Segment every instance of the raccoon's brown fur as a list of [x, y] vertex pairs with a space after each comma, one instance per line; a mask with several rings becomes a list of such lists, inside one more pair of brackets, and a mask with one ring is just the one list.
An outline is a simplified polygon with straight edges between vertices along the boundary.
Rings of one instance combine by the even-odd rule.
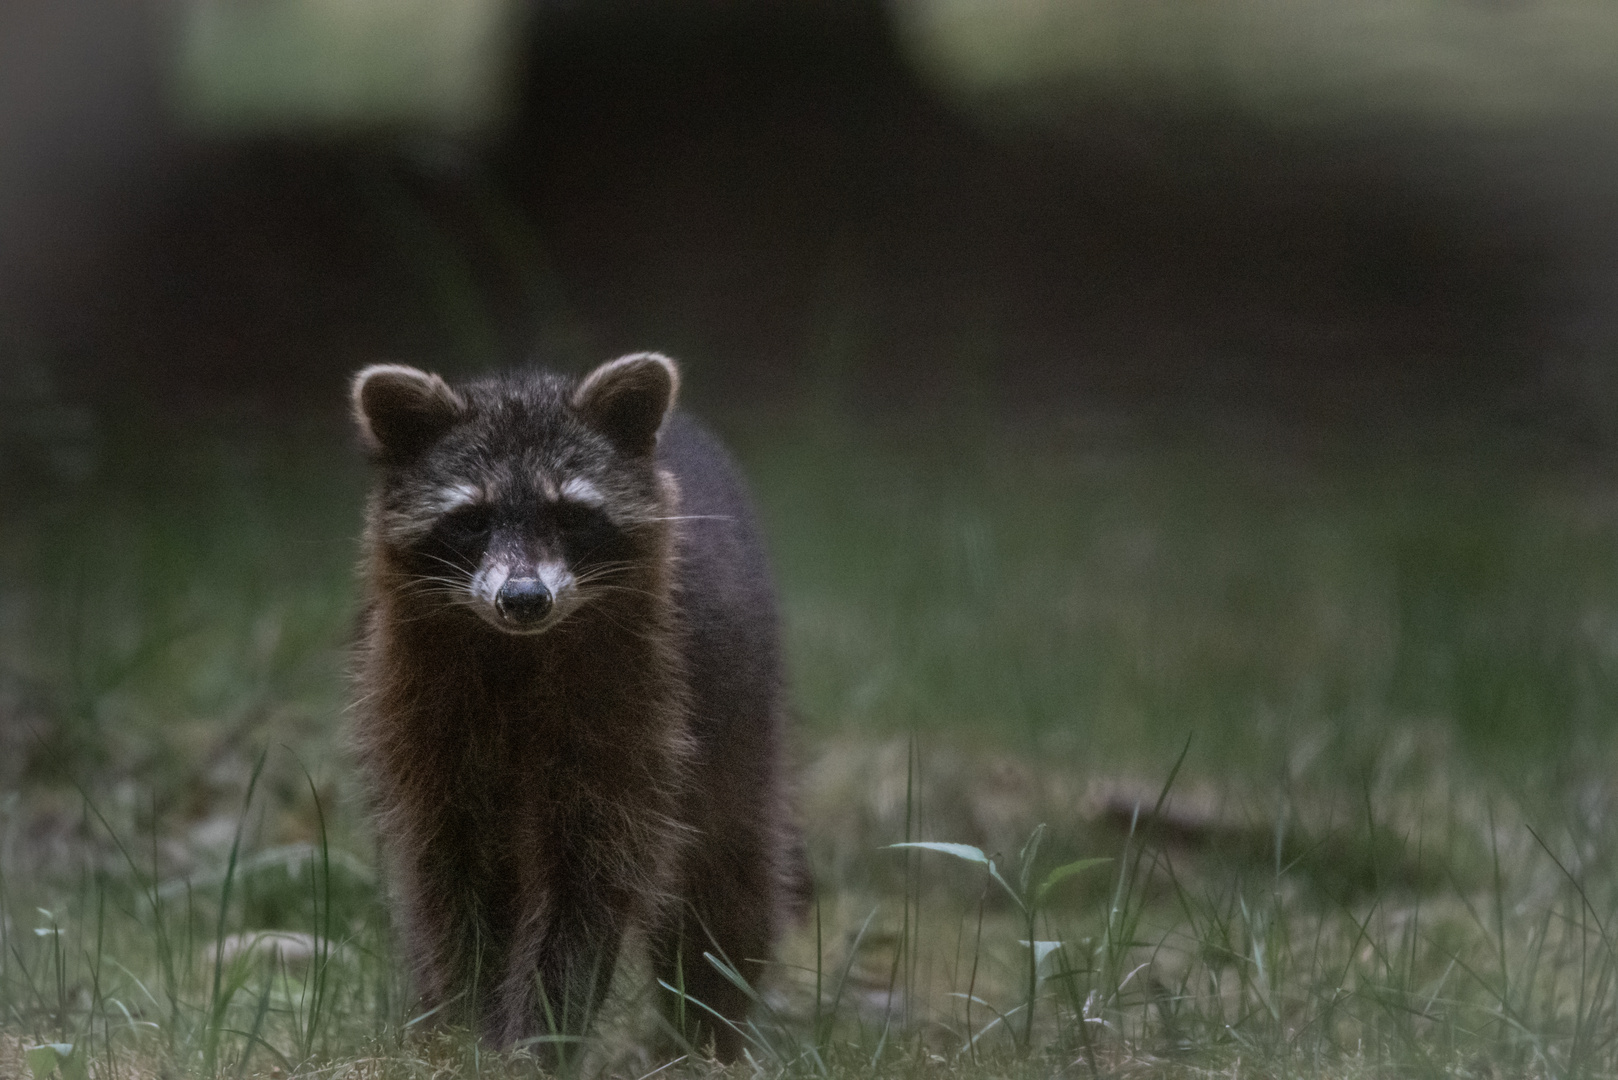
[[580, 382], [537, 371], [498, 376], [455, 387], [416, 369], [384, 364], [361, 371], [352, 385], [356, 422], [377, 469], [365, 532], [364, 623], [357, 659], [356, 747], [374, 804], [405, 946], [424, 1002], [465, 1018], [500, 1046], [531, 1038], [562, 1049], [586, 1030], [606, 990], [626, 933], [645, 934], [655, 976], [686, 994], [656, 991], [678, 1036], [727, 1060], [737, 1055], [748, 998], [703, 956], [710, 952], [752, 979], [772, 949], [801, 873], [801, 848], [787, 814], [780, 752], [784, 711], [774, 596], [743, 485], [717, 442], [672, 408], [679, 376], [670, 360], [640, 353], [602, 366]]

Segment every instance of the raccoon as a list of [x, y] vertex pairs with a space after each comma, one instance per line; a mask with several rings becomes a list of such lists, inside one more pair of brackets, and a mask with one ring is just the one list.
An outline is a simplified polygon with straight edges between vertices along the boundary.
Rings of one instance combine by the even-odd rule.
[[590, 1028], [627, 935], [644, 935], [654, 977], [684, 993], [658, 992], [672, 1035], [725, 1061], [737, 1057], [748, 998], [704, 953], [753, 978], [803, 892], [802, 848], [784, 797], [782, 665], [770, 573], [744, 485], [718, 441], [674, 407], [680, 375], [668, 357], [644, 352], [603, 364], [579, 381], [535, 370], [453, 385], [411, 366], [374, 365], [352, 381], [353, 415], [376, 472], [364, 530], [364, 619], [357, 653], [356, 752], [371, 795], [407, 957], [426, 1007], [449, 1010], [501, 1047], [532, 1039], [556, 1055]]

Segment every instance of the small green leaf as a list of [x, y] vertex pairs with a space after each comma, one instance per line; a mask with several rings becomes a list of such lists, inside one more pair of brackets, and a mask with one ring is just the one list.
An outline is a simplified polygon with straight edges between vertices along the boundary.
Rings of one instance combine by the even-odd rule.
[[1110, 857], [1082, 859], [1057, 867], [1050, 871], [1036, 892], [1035, 901], [1036, 907], [1042, 905], [1048, 893], [1055, 885], [1068, 878], [1093, 867], [1111, 862]]
[[889, 845], [892, 849], [919, 849], [945, 853], [966, 861], [987, 865], [992, 865], [987, 855], [980, 849], [971, 845], [937, 842], [908, 842]]
[[989, 873], [1003, 888], [1020, 910], [1027, 912], [1027, 906], [1021, 894], [1002, 876], [992, 860], [987, 863]]
[[24, 1052], [24, 1059], [35, 1080], [49, 1080], [53, 1073], [58, 1074], [61, 1080], [88, 1080], [87, 1066], [82, 1056], [75, 1054], [74, 1044], [54, 1043], [27, 1048]]
[[56, 1047], [49, 1045], [26, 1048], [24, 1058], [35, 1080], [47, 1080], [55, 1070], [58, 1059]]
[[1046, 824], [1040, 823], [1034, 827], [1019, 856], [1019, 891], [1026, 895], [1033, 866], [1046, 831]]
[[909, 842], [887, 845], [892, 849], [915, 849], [935, 851], [950, 855], [963, 860], [987, 866], [990, 875], [1006, 892], [1019, 907], [1026, 910], [1022, 897], [1018, 893], [1000, 873], [993, 861], [979, 848], [969, 845], [939, 842]]

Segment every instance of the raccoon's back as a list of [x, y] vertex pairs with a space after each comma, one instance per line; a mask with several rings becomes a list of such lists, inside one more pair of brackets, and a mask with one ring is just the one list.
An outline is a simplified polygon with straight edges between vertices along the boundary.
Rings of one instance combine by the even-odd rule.
[[777, 611], [770, 569], [751, 500], [737, 468], [716, 438], [690, 418], [678, 413], [670, 418], [659, 444], [659, 462], [674, 474], [682, 493], [677, 532], [677, 608], [693, 707], [693, 733], [708, 764], [719, 754], [742, 769], [772, 771], [781, 708], [782, 678]]

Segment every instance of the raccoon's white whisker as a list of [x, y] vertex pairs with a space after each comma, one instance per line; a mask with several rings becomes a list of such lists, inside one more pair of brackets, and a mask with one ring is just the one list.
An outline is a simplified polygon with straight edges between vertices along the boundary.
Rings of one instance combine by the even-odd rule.
[[466, 596], [465, 583], [453, 582], [429, 582], [417, 581], [406, 587], [406, 591], [412, 595], [437, 595], [465, 600]]
[[575, 588], [582, 589], [602, 581], [620, 577], [634, 569], [631, 565], [608, 569], [594, 568], [575, 575], [574, 582]]
[[595, 584], [581, 587], [581, 591], [587, 591], [591, 593], [602, 592], [617, 592], [654, 599], [659, 595], [653, 591], [629, 586], [602, 584]]
[[472, 608], [473, 606], [464, 599], [458, 596], [446, 594], [418, 594], [412, 599], [421, 600], [434, 600], [444, 608], [453, 607], [465, 607]]
[[[442, 600], [443, 607], [434, 607], [434, 609], [424, 610], [418, 615], [414, 615], [414, 619], [430, 619], [434, 613], [449, 607], [460, 607], [462, 602], [444, 597], [436, 597]], [[417, 597], [417, 599], [430, 599], [430, 597]]]
[[629, 578], [627, 574], [621, 572], [610, 574], [597, 574], [575, 578], [574, 585], [578, 589], [591, 588], [630, 588], [645, 591], [642, 586], [623, 583]]
[[611, 593], [611, 598], [619, 599], [629, 597], [641, 598], [656, 602], [659, 595], [654, 592], [629, 586], [598, 585], [579, 588], [578, 594], [582, 600], [587, 601], [593, 599], [606, 600]]
[[637, 569], [636, 564], [624, 563], [616, 564], [601, 564], [583, 567], [574, 573], [577, 580], [582, 580], [617, 575], [631, 572]]
[[408, 599], [419, 604], [424, 603], [429, 603], [434, 606], [453, 606], [460, 603], [456, 598], [441, 594], [428, 594], [418, 593], [411, 595]]
[[457, 562], [429, 552], [419, 553], [424, 557], [456, 570], [471, 574], [477, 569], [469, 562]]
[[633, 561], [622, 560], [614, 562], [605, 562], [588, 564], [582, 568], [581, 572], [589, 574], [629, 570], [641, 567], [643, 564]]
[[469, 579], [434, 575], [430, 576], [420, 575], [410, 579], [410, 585], [435, 584], [458, 587], [464, 587]]
[[623, 524], [634, 525], [667, 522], [706, 520], [723, 521], [735, 521], [734, 517], [727, 515], [674, 515], [676, 516], [636, 517], [623, 519]]
[[625, 576], [631, 568], [626, 567], [621, 569], [606, 571], [588, 571], [582, 574], [575, 575], [574, 582], [576, 587], [582, 587], [602, 581]]
[[401, 586], [401, 591], [412, 595], [439, 594], [463, 599], [467, 598], [467, 579], [436, 577], [416, 577], [409, 580]]
[[400, 591], [411, 595], [438, 594], [466, 599], [469, 595], [468, 582], [463, 579], [417, 579], [401, 587]]
[[453, 582], [464, 586], [471, 581], [474, 575], [469, 571], [462, 571], [451, 568], [454, 572], [441, 572], [429, 574], [418, 574], [412, 576], [417, 580], [429, 580], [447, 582]]

